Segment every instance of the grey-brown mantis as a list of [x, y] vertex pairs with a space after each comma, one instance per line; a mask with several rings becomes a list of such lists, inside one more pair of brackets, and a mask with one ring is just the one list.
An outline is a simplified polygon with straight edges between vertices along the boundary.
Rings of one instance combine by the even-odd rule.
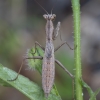
[[[54, 34], [54, 29], [53, 22], [51, 22], [55, 19], [56, 15], [51, 13], [52, 14], [48, 14], [48, 13], [43, 7], [41, 8], [45, 10], [47, 14], [44, 14], [43, 16], [47, 21], [45, 29], [46, 31], [46, 44], [45, 48], [41, 46], [38, 42], [35, 42], [35, 52], [32, 54], [35, 54], [37, 49], [36, 50], [36, 45], [37, 45], [42, 48], [43, 52], [44, 50], [44, 54], [43, 58], [42, 56], [37, 56], [26, 58], [23, 60], [28, 59], [43, 59], [42, 70], [42, 86], [46, 99], [50, 93], [51, 90], [54, 83], [55, 73], [55, 62], [63, 68], [69, 75], [73, 80], [74, 78], [74, 76], [62, 65], [59, 61], [55, 59], [54, 54], [54, 52], [58, 50], [62, 45], [67, 44], [69, 48], [71, 49], [71, 48], [67, 43], [66, 41], [60, 45], [60, 46], [55, 49], [54, 50], [53, 40], [55, 40], [58, 35], [59, 28], [60, 26], [60, 22], [58, 22], [56, 30], [56, 34]], [[21, 69], [22, 69], [23, 61], [22, 64], [20, 68], [16, 78], [13, 80], [16, 80], [17, 79]], [[36, 0], [35, 1], [41, 6]]]

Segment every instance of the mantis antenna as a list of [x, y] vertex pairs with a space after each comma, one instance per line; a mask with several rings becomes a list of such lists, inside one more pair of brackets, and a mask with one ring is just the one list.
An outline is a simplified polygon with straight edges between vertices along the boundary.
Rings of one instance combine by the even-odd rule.
[[[40, 3], [36, 1], [38, 0], [33, 0], [44, 10], [47, 14], [49, 14], [40, 4]], [[55, 2], [51, 10], [51, 15], [54, 8], [55, 4]], [[58, 0], [54, 1], [56, 2]]]
[[[55, 4], [54, 2], [52, 9], [51, 10], [51, 15], [52, 13], [52, 12], [55, 6]], [[58, 0], [54, 1], [56, 2]]]
[[48, 14], [49, 14], [41, 5], [36, 1], [38, 0], [34, 0], [44, 11]]

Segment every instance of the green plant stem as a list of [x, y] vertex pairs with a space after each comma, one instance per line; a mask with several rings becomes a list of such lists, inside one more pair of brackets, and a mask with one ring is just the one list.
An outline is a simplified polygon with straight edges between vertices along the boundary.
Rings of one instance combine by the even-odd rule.
[[81, 48], [80, 43], [80, 5], [79, 0], [72, 0], [72, 8], [73, 12], [74, 26], [74, 36], [75, 38], [74, 39], [75, 43], [74, 41], [74, 46], [78, 46], [77, 47], [74, 52], [75, 56], [75, 91], [76, 95], [75, 93], [76, 99], [77, 100], [83, 100], [82, 86], [81, 85], [79, 81], [82, 76], [81, 69], [81, 56], [80, 52]]

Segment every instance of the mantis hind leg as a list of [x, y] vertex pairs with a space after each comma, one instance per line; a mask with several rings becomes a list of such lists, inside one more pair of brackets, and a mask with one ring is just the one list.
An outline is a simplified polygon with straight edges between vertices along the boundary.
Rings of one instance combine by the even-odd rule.
[[15, 81], [17, 79], [22, 68], [25, 60], [28, 59], [42, 59], [44, 58], [40, 56], [36, 56], [34, 57], [35, 52], [36, 53], [36, 50], [39, 55], [40, 55], [37, 48], [36, 49], [37, 44], [44, 52], [45, 48], [43, 47], [36, 41], [35, 44], [35, 51], [34, 53], [32, 52], [33, 57], [24, 58], [22, 62], [19, 70], [16, 77], [14, 79], [10, 80], [7, 81]]
[[38, 56], [34, 57], [24, 58], [22, 62], [19, 70], [16, 77], [13, 79], [7, 81], [15, 81], [17, 79], [22, 68], [25, 60], [28, 59], [41, 59], [42, 61], [43, 57], [41, 56]]
[[72, 82], [73, 90], [73, 99], [74, 97], [74, 76], [62, 65], [59, 61], [55, 59], [55, 61], [60, 67], [64, 69], [67, 74], [72, 78]]

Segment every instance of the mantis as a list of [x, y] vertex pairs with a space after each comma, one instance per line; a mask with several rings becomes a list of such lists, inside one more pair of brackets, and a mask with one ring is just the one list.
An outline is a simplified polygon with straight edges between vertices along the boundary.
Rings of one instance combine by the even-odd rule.
[[[62, 65], [59, 61], [55, 59], [54, 52], [55, 52], [61, 47], [65, 44], [67, 44], [70, 49], [73, 50], [67, 43], [66, 41], [61, 44], [61, 45], [54, 49], [54, 46], [53, 41], [57, 38], [59, 29], [60, 29], [60, 22], [58, 22], [57, 26], [55, 30], [56, 30], [56, 33], [54, 33], [54, 30], [53, 21], [56, 17], [56, 15], [51, 13], [52, 14], [48, 14], [48, 12], [35, 0], [47, 14], [45, 14], [43, 15], [44, 19], [46, 19], [47, 22], [46, 23], [45, 32], [46, 30], [46, 43], [45, 48], [40, 45], [36, 40], [35, 45], [35, 52], [32, 54], [35, 54], [37, 49], [36, 48], [37, 44], [44, 52], [44, 56], [43, 57], [41, 56], [35, 56], [26, 58], [22, 61], [26, 60], [27, 59], [39, 59], [43, 60], [42, 69], [42, 87], [46, 98], [48, 98], [49, 95], [51, 90], [54, 83], [55, 73], [55, 63], [56, 63], [64, 69], [73, 80], [74, 78], [74, 76]], [[21, 66], [17, 75], [15, 79], [11, 80], [12, 81], [17, 79], [20, 72], [22, 68], [23, 64], [23, 62], [22, 62]]]

